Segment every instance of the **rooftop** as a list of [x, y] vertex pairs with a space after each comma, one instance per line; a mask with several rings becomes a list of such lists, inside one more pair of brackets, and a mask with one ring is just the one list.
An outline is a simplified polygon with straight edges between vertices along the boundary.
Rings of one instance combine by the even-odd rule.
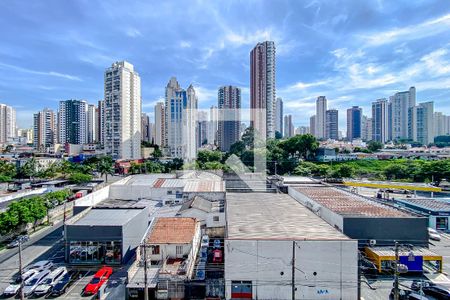
[[[437, 254], [427, 248], [421, 247], [414, 247], [412, 250], [400, 248], [399, 251], [399, 256], [408, 256], [411, 251], [414, 255], [427, 256], [438, 256]], [[393, 247], [370, 247], [369, 250], [374, 253], [378, 256], [384, 257], [388, 256], [394, 256], [395, 258], [395, 251]]]
[[294, 189], [319, 204], [341, 215], [350, 216], [382, 217], [411, 217], [411, 215], [407, 213], [389, 206], [369, 200], [360, 196], [331, 187], [322, 185], [323, 186], [319, 186], [300, 186], [294, 187]]
[[128, 180], [124, 183], [124, 185], [135, 186], [152, 186], [156, 180], [160, 179], [161, 178], [173, 178], [176, 176], [173, 174], [141, 174], [143, 175], [138, 175], [130, 176]]
[[[74, 222], [70, 225], [79, 226], [121, 226], [126, 224], [140, 213], [141, 213], [144, 208], [140, 207], [141, 208], [93, 208], [89, 211], [83, 216], [79, 219], [74, 218]], [[71, 223], [69, 218], [67, 223]]]
[[156, 219], [155, 223], [150, 230], [147, 240], [148, 244], [186, 244], [191, 242], [195, 234], [196, 229], [197, 225], [197, 221], [193, 218], [164, 217], [159, 217], [161, 218]]
[[185, 185], [183, 191], [186, 192], [225, 192], [225, 185], [223, 181], [213, 180], [200, 180], [196, 179], [198, 180], [188, 180]]
[[252, 239], [275, 240], [345, 240], [349, 238], [339, 232], [308, 209], [286, 194], [264, 193], [227, 193], [227, 205], [226, 209], [227, 213], [228, 239]]
[[405, 199], [396, 199], [396, 201], [410, 206], [414, 206], [421, 209], [428, 210], [436, 212], [450, 212], [450, 202], [444, 201], [446, 200], [432, 199], [422, 199], [409, 198]]

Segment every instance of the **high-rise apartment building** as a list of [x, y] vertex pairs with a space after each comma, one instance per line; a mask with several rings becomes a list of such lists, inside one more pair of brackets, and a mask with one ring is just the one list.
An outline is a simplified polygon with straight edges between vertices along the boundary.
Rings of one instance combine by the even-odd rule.
[[419, 142], [426, 145], [434, 141], [434, 105], [432, 101], [429, 102], [421, 103], [411, 109], [411, 120], [412, 124], [411, 128], [412, 136], [412, 140]]
[[232, 144], [240, 140], [240, 128], [241, 118], [240, 114], [241, 104], [241, 89], [233, 86], [221, 86], [218, 91], [218, 111], [219, 115], [218, 124], [218, 132], [217, 136], [218, 142], [218, 146], [221, 151], [229, 151]]
[[198, 111], [197, 129], [196, 134], [197, 148], [201, 148], [204, 145], [208, 143], [208, 131], [209, 127], [208, 114], [206, 111]]
[[151, 126], [149, 117], [146, 113], [142, 113], [141, 116], [141, 140], [147, 142], [151, 142], [152, 140]]
[[372, 140], [372, 118], [368, 118], [368, 117], [363, 115], [362, 118], [362, 124], [361, 135], [362, 140], [367, 142]]
[[88, 104], [87, 108], [86, 123], [86, 142], [91, 144], [99, 142], [98, 141], [98, 111], [96, 106], [92, 104]]
[[47, 108], [35, 114], [34, 115], [33, 140], [33, 144], [34, 148], [40, 151], [44, 151], [48, 148], [52, 146], [56, 143], [56, 138], [57, 134], [56, 129], [56, 117], [54, 111]]
[[163, 102], [157, 102], [154, 109], [155, 120], [154, 129], [153, 131], [154, 141], [155, 144], [161, 147], [165, 146], [164, 141], [165, 143], [165, 129], [166, 131], [165, 122], [165, 107]]
[[275, 106], [276, 92], [275, 77], [276, 73], [275, 62], [276, 62], [275, 57], [276, 51], [274, 41], [266, 41], [257, 44], [250, 53], [250, 98], [251, 120], [250, 125], [262, 136], [269, 138], [274, 138], [275, 134]]
[[69, 143], [70, 144], [83, 144], [87, 142], [87, 132], [86, 128], [87, 122], [87, 112], [88, 106], [86, 101], [82, 100], [64, 100], [59, 102], [58, 119], [58, 143], [63, 144]]
[[319, 96], [316, 101], [316, 105], [315, 126], [315, 135], [318, 139], [322, 139], [326, 138], [326, 118], [327, 104], [327, 100], [325, 96]]
[[111, 156], [116, 159], [141, 159], [141, 84], [139, 75], [134, 69], [133, 65], [125, 61], [113, 63], [111, 67], [106, 70], [104, 75], [105, 111], [104, 147], [106, 154]]
[[0, 104], [0, 144], [6, 143], [8, 140], [14, 138], [16, 135], [16, 113], [15, 109], [10, 106], [4, 104]]
[[354, 139], [361, 139], [362, 137], [362, 108], [361, 108], [357, 106], [353, 106], [352, 108], [347, 109], [347, 138], [350, 142]]
[[275, 111], [275, 131], [279, 132], [282, 136], [283, 132], [283, 102], [282, 98], [278, 97], [276, 100]]
[[450, 126], [449, 121], [450, 117], [445, 115], [441, 112], [435, 112], [434, 115], [434, 136], [450, 135]]
[[100, 145], [103, 146], [104, 144], [104, 136], [105, 120], [105, 116], [104, 111], [105, 113], [104, 104], [105, 104], [104, 100], [100, 100], [98, 101], [97, 112], [97, 139]]
[[300, 135], [309, 134], [310, 132], [310, 127], [306, 126], [300, 126], [295, 129], [295, 133], [296, 135]]
[[165, 112], [165, 138], [166, 142], [165, 144], [168, 154], [172, 157], [182, 158], [188, 161], [190, 161], [196, 158], [197, 147], [196, 134], [197, 119], [198, 99], [196, 95], [195, 90], [191, 84], [186, 91], [181, 88], [175, 77], [172, 77], [166, 87]]
[[391, 106], [387, 112], [391, 114], [389, 120], [393, 124], [387, 127], [391, 129], [390, 139], [394, 140], [411, 138], [411, 134], [410, 130], [411, 126], [411, 122], [409, 110], [415, 106], [416, 96], [416, 92], [415, 87], [411, 87], [408, 91], [398, 92], [391, 96], [389, 101]]
[[310, 134], [316, 137], [316, 132], [315, 128], [316, 124], [316, 116], [314, 115], [310, 117]]
[[326, 131], [325, 135], [327, 139], [339, 140], [338, 117], [338, 110], [336, 109], [331, 109], [326, 111]]
[[388, 104], [387, 100], [383, 98], [384, 99], [379, 99], [375, 102], [372, 103], [372, 140], [379, 142], [384, 143], [388, 140], [388, 127], [389, 123], [388, 116]]
[[284, 132], [283, 136], [286, 138], [289, 138], [294, 136], [294, 127], [291, 114], [284, 116]]
[[212, 106], [210, 107], [209, 116], [209, 120], [208, 139], [208, 143], [212, 145], [217, 145], [218, 135], [218, 110], [217, 106]]

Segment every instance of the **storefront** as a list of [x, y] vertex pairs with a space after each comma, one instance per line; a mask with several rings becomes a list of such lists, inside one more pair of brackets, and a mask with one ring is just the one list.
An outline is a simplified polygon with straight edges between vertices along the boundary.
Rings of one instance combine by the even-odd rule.
[[112, 265], [119, 265], [126, 262], [132, 257], [137, 246], [144, 235], [148, 225], [148, 215], [146, 209], [142, 207], [134, 208], [94, 208], [73, 217], [66, 222], [64, 232], [66, 243], [66, 260], [69, 264], [76, 265], [97, 265], [101, 264]]

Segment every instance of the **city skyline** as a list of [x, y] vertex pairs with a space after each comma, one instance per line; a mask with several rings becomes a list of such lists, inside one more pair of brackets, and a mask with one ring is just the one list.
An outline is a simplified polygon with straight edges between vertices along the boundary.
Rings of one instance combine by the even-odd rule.
[[[422, 3], [412, 3], [407, 6], [380, 1], [363, 3], [353, 2], [322, 6], [319, 1], [291, 3], [283, 2], [274, 7], [266, 3], [260, 5], [256, 12], [251, 4], [230, 3], [223, 7], [208, 3], [191, 5], [186, 13], [193, 18], [187, 18], [171, 9], [173, 4], [139, 4], [103, 6], [101, 2], [75, 2], [62, 4], [54, 2], [26, 4], [6, 1], [1, 4], [4, 26], [12, 29], [5, 32], [0, 65], [3, 74], [0, 89], [0, 102], [14, 107], [17, 112], [17, 122], [20, 127], [31, 127], [34, 113], [45, 107], [56, 109], [58, 101], [66, 99], [84, 99], [93, 104], [103, 98], [103, 70], [115, 61], [126, 60], [133, 64], [142, 77], [143, 111], [153, 118], [153, 106], [163, 99], [166, 79], [176, 75], [183, 87], [192, 82], [198, 95], [200, 108], [207, 109], [216, 103], [217, 89], [223, 85], [234, 85], [242, 89], [242, 108], [249, 108], [249, 52], [259, 41], [274, 40], [277, 48], [277, 96], [283, 98], [285, 114], [292, 114], [296, 126], [308, 124], [315, 108], [315, 99], [320, 95], [326, 95], [330, 106], [342, 112], [353, 105], [361, 105], [364, 114], [369, 114], [372, 102], [414, 85], [417, 89], [417, 102], [434, 101], [436, 110], [449, 114], [450, 108], [446, 104], [450, 96], [449, 46], [445, 36], [450, 29], [450, 7], [444, 7], [437, 1]], [[100, 36], [104, 28], [110, 26], [115, 10], [123, 10], [125, 16], [135, 14], [135, 20], [118, 20], [106, 37]], [[234, 25], [236, 19], [242, 20], [243, 15], [256, 17], [255, 23]], [[216, 21], [201, 21], [194, 17], [206, 13], [216, 17]], [[45, 22], [41, 22], [43, 14], [48, 12], [47, 4], [55, 8]], [[181, 21], [186, 22], [186, 29], [174, 33], [172, 28], [178, 28]], [[345, 132], [346, 118], [340, 118], [339, 129]], [[106, 14], [93, 14], [99, 9], [105, 10]], [[32, 8], [34, 15], [27, 14], [27, 10]], [[156, 23], [165, 25], [156, 28]], [[150, 13], [159, 10], [157, 15]], [[26, 39], [27, 47], [22, 44]]]

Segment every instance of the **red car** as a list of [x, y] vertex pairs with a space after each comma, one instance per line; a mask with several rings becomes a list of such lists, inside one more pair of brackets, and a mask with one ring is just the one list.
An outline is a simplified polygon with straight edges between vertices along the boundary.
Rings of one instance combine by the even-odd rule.
[[86, 286], [84, 290], [84, 294], [87, 295], [93, 295], [97, 293], [101, 287], [108, 279], [111, 275], [113, 271], [111, 267], [102, 267], [101, 269], [97, 271], [97, 272], [91, 280]]
[[213, 252], [213, 263], [222, 263], [223, 259], [222, 258], [222, 251], [218, 249], [215, 249]]

